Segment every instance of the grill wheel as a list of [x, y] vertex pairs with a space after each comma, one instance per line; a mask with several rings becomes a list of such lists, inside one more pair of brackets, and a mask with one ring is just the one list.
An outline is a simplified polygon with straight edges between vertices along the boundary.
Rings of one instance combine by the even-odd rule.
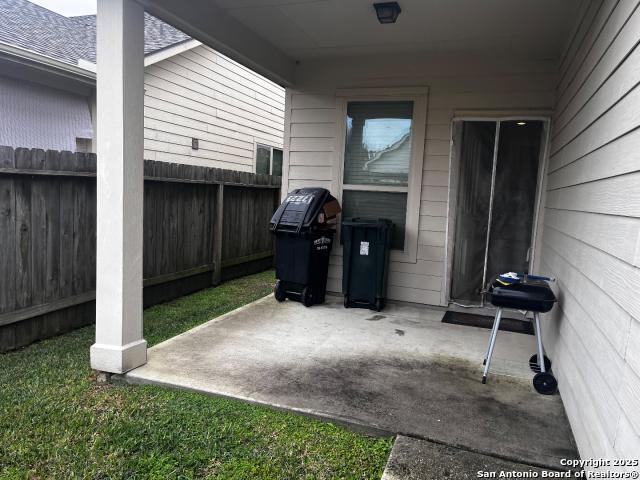
[[547, 372], [540, 372], [535, 375], [533, 379], [533, 385], [536, 391], [541, 394], [546, 395], [551, 395], [555, 393], [557, 389], [557, 381], [551, 373]]
[[[532, 371], [536, 373], [540, 372], [539, 364], [538, 366], [537, 354], [535, 354], [530, 357], [529, 361], [529, 365]], [[545, 355], [544, 354], [544, 358], [545, 370], [547, 371], [551, 370], [552, 363], [550, 359]]]

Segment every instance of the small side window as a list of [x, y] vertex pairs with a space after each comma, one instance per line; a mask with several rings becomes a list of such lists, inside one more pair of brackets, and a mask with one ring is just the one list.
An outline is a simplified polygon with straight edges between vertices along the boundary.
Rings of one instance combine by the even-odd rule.
[[269, 146], [258, 144], [256, 147], [256, 173], [261, 174], [270, 174], [276, 176], [282, 176], [283, 150], [281, 149]]
[[76, 152], [85, 153], [90, 153], [92, 150], [92, 139], [88, 138], [76, 137], [76, 146], [75, 150]]
[[272, 169], [272, 175], [277, 176], [282, 176], [283, 151], [281, 149], [273, 148]]
[[256, 151], [256, 173], [261, 174], [270, 174], [271, 168], [271, 147], [266, 146], [262, 145], [258, 145]]

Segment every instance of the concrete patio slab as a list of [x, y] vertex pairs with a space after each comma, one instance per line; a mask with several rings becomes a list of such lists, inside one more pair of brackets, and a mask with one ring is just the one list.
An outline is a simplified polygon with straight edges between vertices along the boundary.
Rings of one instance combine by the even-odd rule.
[[[464, 450], [419, 439], [399, 435], [396, 439], [381, 480], [440, 480], [444, 479], [453, 480], [463, 480], [480, 478], [478, 471], [490, 475], [494, 473], [498, 479], [501, 472], [520, 472], [531, 476], [521, 478], [541, 478], [543, 469], [490, 456]], [[507, 478], [520, 478], [515, 475]], [[532, 477], [537, 473], [538, 477]]]
[[560, 396], [539, 396], [532, 388], [528, 359], [535, 349], [533, 336], [504, 332], [499, 334], [488, 385], [481, 384], [481, 365], [489, 335], [486, 329], [440, 323], [445, 310], [393, 304], [380, 313], [359, 309], [343, 309], [340, 299], [330, 297], [327, 304], [310, 308], [289, 301], [279, 304], [269, 296], [171, 339], [150, 349], [147, 364], [128, 373], [124, 379], [133, 383], [154, 383], [236, 398], [323, 418], [373, 432], [400, 433], [532, 465], [559, 468], [559, 458], [578, 458]]

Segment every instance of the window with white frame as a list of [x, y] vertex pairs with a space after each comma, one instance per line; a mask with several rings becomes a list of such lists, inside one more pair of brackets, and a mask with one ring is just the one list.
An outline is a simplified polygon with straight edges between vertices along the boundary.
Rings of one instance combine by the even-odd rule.
[[263, 174], [269, 174], [277, 176], [282, 176], [282, 171], [283, 153], [282, 149], [260, 144], [257, 144], [256, 149], [256, 173]]
[[92, 138], [76, 137], [76, 146], [75, 151], [77, 152], [86, 153], [90, 153], [92, 150]]
[[390, 219], [394, 225], [392, 240], [392, 250], [405, 250], [407, 211], [411, 166], [413, 153], [414, 101], [348, 101], [346, 111], [346, 130], [342, 188], [343, 218], [352, 217], [380, 217]]

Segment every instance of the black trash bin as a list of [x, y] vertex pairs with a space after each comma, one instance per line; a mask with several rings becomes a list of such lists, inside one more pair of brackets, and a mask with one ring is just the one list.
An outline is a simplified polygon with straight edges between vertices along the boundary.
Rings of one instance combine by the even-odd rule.
[[305, 188], [291, 191], [271, 219], [270, 229], [276, 236], [276, 285], [274, 290], [275, 298], [281, 302], [287, 299], [299, 301], [306, 306], [323, 303], [325, 298], [329, 258], [335, 234], [335, 224], [333, 220], [340, 211], [339, 203], [325, 188]]
[[386, 297], [387, 270], [393, 225], [390, 220], [381, 218], [364, 218], [356, 217], [343, 220], [342, 226], [343, 254], [343, 274], [342, 285], [345, 307], [361, 307], [379, 311], [384, 308]]

